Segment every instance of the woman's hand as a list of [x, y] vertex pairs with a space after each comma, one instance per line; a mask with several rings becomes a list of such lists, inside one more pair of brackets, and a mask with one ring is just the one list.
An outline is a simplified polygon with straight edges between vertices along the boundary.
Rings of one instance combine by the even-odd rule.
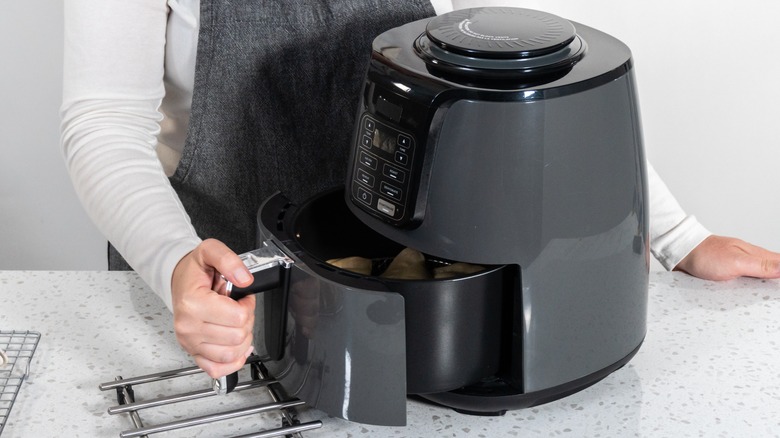
[[711, 280], [728, 280], [743, 276], [761, 278], [780, 278], [780, 254], [764, 249], [735, 238], [711, 235], [700, 244], [673, 269], [701, 278]]
[[207, 239], [179, 262], [174, 270], [172, 281], [172, 296], [175, 333], [180, 344], [194, 359], [196, 364], [214, 379], [225, 376], [241, 368], [252, 349], [252, 330], [254, 319], [255, 297], [251, 295], [236, 301], [224, 295], [224, 277], [239, 287], [248, 287], [254, 279], [239, 257], [219, 240]]

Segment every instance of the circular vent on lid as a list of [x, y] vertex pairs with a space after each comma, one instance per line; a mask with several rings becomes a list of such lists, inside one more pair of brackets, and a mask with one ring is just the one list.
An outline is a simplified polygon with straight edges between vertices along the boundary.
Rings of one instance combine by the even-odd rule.
[[433, 18], [428, 23], [425, 31], [414, 43], [416, 52], [432, 69], [452, 74], [480, 77], [495, 77], [504, 78], [558, 74], [574, 65], [584, 54], [587, 45], [577, 36], [575, 27], [567, 20], [551, 14], [534, 10], [515, 8], [475, 8], [456, 11]]

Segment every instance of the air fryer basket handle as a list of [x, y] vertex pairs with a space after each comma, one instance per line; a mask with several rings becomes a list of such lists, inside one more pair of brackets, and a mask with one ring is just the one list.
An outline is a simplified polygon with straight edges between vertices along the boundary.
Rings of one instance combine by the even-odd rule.
[[[261, 293], [281, 288], [284, 297], [282, 301], [280, 311], [282, 315], [286, 310], [286, 299], [289, 276], [289, 269], [295, 262], [273, 243], [265, 242], [261, 248], [239, 255], [242, 260], [254, 278], [253, 283], [246, 288], [236, 287], [228, 280], [226, 290], [231, 299], [238, 300], [252, 294]], [[236, 372], [218, 379], [214, 379], [213, 388], [217, 394], [226, 394], [232, 392], [238, 382], [238, 373]], [[266, 349], [270, 352], [280, 352], [283, 333], [283, 321], [279, 321], [279, 328], [270, 339], [266, 339]]]
[[238, 300], [250, 294], [258, 293], [273, 289], [280, 286], [281, 272], [281, 268], [289, 269], [294, 262], [291, 258], [287, 256], [284, 252], [271, 242], [264, 242], [262, 247], [239, 255], [246, 267], [254, 275], [254, 280], [252, 284], [246, 288], [235, 287], [231, 282], [227, 281], [226, 291], [231, 298]]

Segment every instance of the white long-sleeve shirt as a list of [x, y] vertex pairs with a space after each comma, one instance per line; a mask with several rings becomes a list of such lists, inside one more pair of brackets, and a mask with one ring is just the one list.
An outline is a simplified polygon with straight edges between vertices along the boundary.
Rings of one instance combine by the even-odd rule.
[[[199, 0], [65, 0], [65, 39], [62, 117], [62, 145], [65, 161], [77, 193], [91, 219], [138, 273], [171, 309], [171, 277], [176, 264], [199, 244], [200, 240], [167, 177], [173, 173], [181, 156], [187, 132], [193, 90], [199, 19]], [[686, 214], [653, 169], [649, 166], [651, 248], [653, 253], [667, 269], [671, 269], [710, 233], [692, 217]], [[432, 0], [432, 5], [438, 14], [461, 8], [497, 4], [490, 0]], [[539, 1], [513, 1], [511, 5], [540, 9]]]

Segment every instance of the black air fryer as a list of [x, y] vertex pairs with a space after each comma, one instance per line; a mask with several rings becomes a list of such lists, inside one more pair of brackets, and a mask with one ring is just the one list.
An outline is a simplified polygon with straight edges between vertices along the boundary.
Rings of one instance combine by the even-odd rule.
[[[407, 395], [413, 394], [466, 413], [494, 414], [551, 401], [591, 385], [631, 360], [645, 337], [649, 255], [645, 163], [630, 50], [618, 40], [596, 30], [547, 13], [517, 8], [482, 8], [457, 11], [390, 30], [376, 37], [358, 112], [346, 185], [292, 206], [280, 193], [265, 202], [257, 216], [262, 249], [244, 255], [247, 265], [271, 284], [282, 283], [283, 287], [264, 293], [259, 302], [258, 350], [265, 350], [266, 365], [290, 394], [331, 415], [358, 422], [387, 425], [405, 425]], [[446, 279], [404, 280], [381, 277], [381, 268], [405, 247], [421, 251], [429, 268], [461, 262], [479, 266], [477, 272]], [[329, 259], [358, 256], [372, 260], [372, 272], [360, 274], [332, 266]]]

